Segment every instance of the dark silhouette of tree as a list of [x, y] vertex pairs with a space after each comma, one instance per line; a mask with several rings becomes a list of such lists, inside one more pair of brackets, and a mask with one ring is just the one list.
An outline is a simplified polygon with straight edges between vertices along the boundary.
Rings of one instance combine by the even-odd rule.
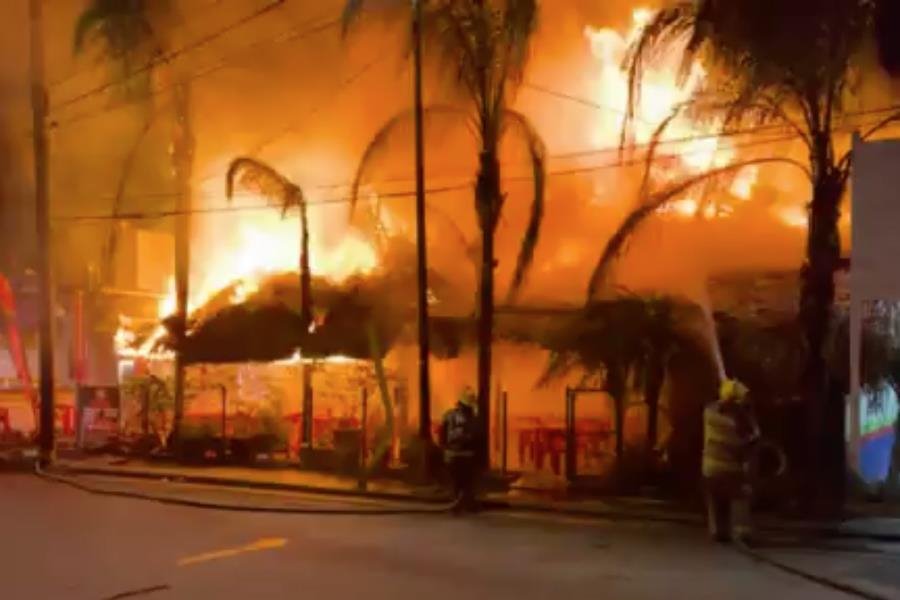
[[[475, 192], [475, 205], [481, 236], [478, 343], [479, 349], [478, 372], [479, 417], [486, 432], [489, 425], [496, 258], [494, 248], [495, 234], [504, 206], [505, 196], [502, 189], [499, 156], [501, 142], [509, 135], [520, 136], [527, 144], [534, 180], [534, 190], [530, 216], [517, 261], [509, 296], [513, 298], [525, 281], [537, 245], [544, 212], [545, 175], [545, 149], [542, 140], [528, 118], [509, 108], [526, 66], [530, 41], [536, 28], [539, 9], [537, 0], [424, 0], [422, 8], [423, 34], [430, 48], [455, 77], [455, 83], [465, 99], [461, 106], [426, 106], [426, 116], [447, 115], [461, 119], [475, 138], [479, 147], [479, 163]], [[353, 189], [354, 203], [362, 180], [373, 159], [384, 149], [392, 131], [412, 117], [410, 113], [399, 115], [387, 122], [371, 141], [360, 163]], [[378, 3], [364, 0], [349, 0], [345, 9], [345, 25], [350, 26], [366, 8], [401, 11], [411, 4], [405, 0], [396, 0]], [[489, 444], [485, 438], [482, 456], [487, 460]]]
[[[683, 0], [658, 12], [641, 34], [627, 58], [630, 77], [630, 107], [622, 142], [627, 141], [635, 107], [641, 96], [643, 71], [661, 52], [682, 52], [684, 75], [698, 59], [706, 65], [711, 76], [676, 113], [691, 112], [707, 117], [721, 118], [723, 132], [742, 126], [774, 124], [791, 131], [805, 145], [809, 160], [804, 164], [779, 157], [739, 163], [657, 190], [647, 176], [640, 203], [609, 242], [591, 280], [589, 295], [594, 296], [629, 236], [660, 207], [696, 185], [759, 162], [789, 162], [800, 168], [810, 181], [809, 230], [802, 281], [799, 317], [805, 337], [807, 357], [803, 380], [810, 435], [809, 471], [820, 484], [826, 473], [816, 465], [827, 465], [828, 472], [843, 478], [843, 471], [834, 461], [841, 461], [843, 403], [830, 393], [825, 348], [830, 332], [835, 292], [834, 273], [844, 266], [838, 227], [841, 203], [851, 171], [852, 152], [838, 153], [834, 143], [849, 113], [848, 102], [857, 90], [861, 73], [860, 63], [866, 44], [877, 36], [876, 6], [867, 0]], [[860, 136], [865, 140], [898, 120], [899, 113], [886, 110], [861, 129]], [[646, 158], [650, 161], [671, 119], [658, 128]], [[890, 66], [891, 48], [883, 45], [886, 66]]]
[[[190, 225], [191, 183], [195, 143], [191, 114], [191, 84], [162, 58], [171, 48], [170, 32], [177, 17], [174, 5], [170, 0], [91, 0], [76, 22], [74, 38], [76, 52], [82, 52], [90, 45], [100, 46], [104, 56], [120, 68], [121, 88], [138, 98], [149, 99], [150, 82], [157, 77], [171, 81], [174, 123], [170, 153], [173, 175], [177, 185], [175, 246], [176, 312], [172, 327], [177, 340], [176, 351], [173, 438], [177, 447], [179, 440], [184, 408], [184, 362], [181, 350], [186, 335], [190, 262]], [[115, 241], [113, 237], [109, 247], [114, 249]]]

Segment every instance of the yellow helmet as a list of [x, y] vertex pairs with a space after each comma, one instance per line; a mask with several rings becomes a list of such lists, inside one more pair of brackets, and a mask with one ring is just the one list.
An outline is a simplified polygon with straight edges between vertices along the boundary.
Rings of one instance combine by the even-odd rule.
[[719, 399], [722, 401], [732, 401], [740, 403], [745, 401], [749, 392], [748, 388], [742, 383], [735, 379], [727, 379], [721, 384], [719, 392]]
[[458, 403], [473, 409], [473, 410], [477, 408], [477, 398], [475, 393], [470, 386], [466, 386], [461, 392], [458, 399]]

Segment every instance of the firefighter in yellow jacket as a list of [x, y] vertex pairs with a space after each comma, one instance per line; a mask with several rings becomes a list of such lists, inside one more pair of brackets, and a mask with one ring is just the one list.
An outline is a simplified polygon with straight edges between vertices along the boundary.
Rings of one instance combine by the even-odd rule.
[[721, 386], [718, 400], [708, 405], [704, 412], [704, 441], [702, 471], [705, 483], [710, 534], [717, 541], [726, 543], [734, 539], [746, 541], [750, 533], [750, 498], [749, 463], [755, 446], [759, 439], [759, 429], [747, 397], [748, 389], [737, 380], [727, 380]]

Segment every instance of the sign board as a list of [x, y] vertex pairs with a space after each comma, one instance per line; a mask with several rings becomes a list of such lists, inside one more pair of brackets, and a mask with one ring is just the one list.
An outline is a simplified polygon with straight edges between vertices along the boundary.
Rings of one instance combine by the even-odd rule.
[[77, 429], [78, 443], [79, 447], [101, 446], [119, 435], [120, 431], [120, 412], [121, 402], [119, 388], [115, 386], [80, 386], [77, 392]]
[[897, 258], [900, 254], [900, 237], [897, 233], [897, 225], [900, 221], [900, 140], [865, 142], [854, 135], [853, 146], [852, 216], [852, 251], [850, 281], [851, 292], [850, 313], [850, 367], [851, 381], [847, 428], [851, 467], [867, 481], [876, 481], [886, 476], [883, 467], [889, 460], [893, 439], [893, 427], [897, 418], [896, 397], [885, 404], [874, 400], [871, 390], [862, 389], [860, 375], [863, 331], [867, 308], [882, 302], [900, 302], [900, 271], [897, 267]]

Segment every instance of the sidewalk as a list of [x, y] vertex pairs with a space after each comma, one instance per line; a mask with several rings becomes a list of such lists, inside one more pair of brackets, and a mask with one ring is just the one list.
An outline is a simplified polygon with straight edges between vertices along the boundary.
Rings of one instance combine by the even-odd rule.
[[[431, 504], [448, 503], [450, 499], [446, 490], [439, 486], [416, 486], [394, 480], [379, 479], [369, 480], [363, 490], [356, 478], [300, 470], [296, 468], [211, 466], [191, 466], [106, 456], [58, 460], [53, 469], [63, 474], [108, 475], [226, 486], [238, 488], [277, 490], [400, 501], [413, 501]], [[656, 521], [700, 528], [704, 526], [704, 515], [663, 500], [637, 497], [569, 497], [513, 488], [507, 491], [490, 492], [483, 497], [486, 508], [520, 510], [541, 513], [600, 519]], [[890, 542], [900, 541], [900, 518], [867, 516], [863, 510], [862, 515], [843, 522], [829, 523], [782, 519], [762, 514], [755, 520], [761, 530], [797, 535], [866, 538]], [[862, 511], [850, 511], [857, 515]]]
[[442, 490], [434, 486], [411, 486], [398, 481], [377, 479], [367, 481], [364, 490], [360, 486], [360, 481], [356, 478], [300, 470], [296, 468], [212, 466], [193, 466], [108, 456], [97, 456], [79, 459], [58, 459], [54, 465], [54, 470], [63, 473], [93, 475], [116, 475], [128, 477], [160, 479], [236, 487], [341, 495], [362, 496], [395, 500], [416, 500], [424, 502], [445, 502], [449, 499]]
[[[116, 475], [128, 477], [160, 479], [236, 487], [318, 493], [332, 495], [364, 496], [377, 499], [445, 503], [451, 500], [446, 489], [438, 485], [417, 486], [395, 480], [373, 479], [367, 482], [365, 490], [361, 490], [357, 478], [301, 470], [296, 468], [212, 466], [190, 466], [108, 456], [96, 456], [86, 458], [57, 460], [54, 468], [61, 473], [92, 475]], [[550, 494], [537, 490], [512, 489], [508, 491], [489, 492], [482, 497], [488, 508], [502, 509], [507, 508], [586, 517], [660, 521], [699, 526], [703, 523], [702, 517], [664, 501], [644, 498], [559, 498], [558, 493]]]

